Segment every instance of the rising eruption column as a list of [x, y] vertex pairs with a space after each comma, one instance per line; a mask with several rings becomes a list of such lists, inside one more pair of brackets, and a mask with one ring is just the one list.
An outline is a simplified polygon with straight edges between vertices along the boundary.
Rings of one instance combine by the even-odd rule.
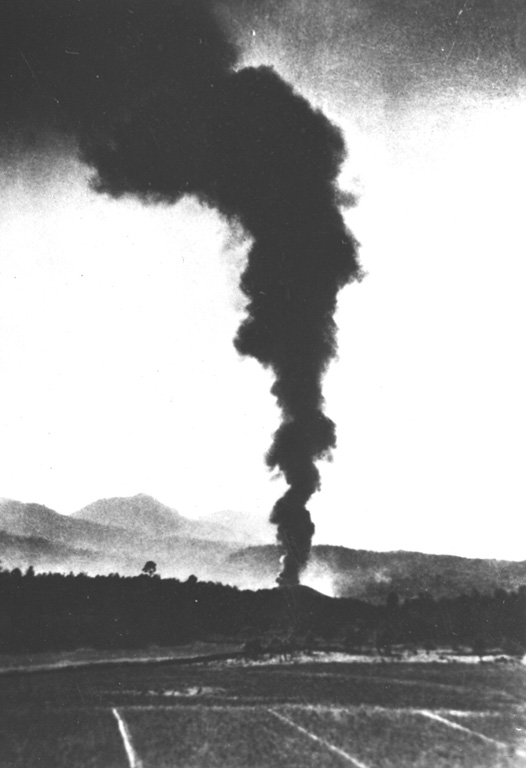
[[335, 444], [335, 425], [323, 412], [322, 378], [337, 349], [334, 313], [339, 289], [361, 276], [355, 240], [346, 227], [339, 206], [338, 175], [346, 152], [341, 132], [269, 67], [237, 69], [237, 53], [213, 13], [213, 3], [196, 0], [55, 0], [46, 4], [32, 0], [5, 0], [0, 9], [0, 105], [3, 109], [2, 147], [18, 153], [35, 152], [52, 135], [59, 135], [69, 147], [72, 142], [94, 171], [93, 187], [115, 197], [132, 193], [146, 202], [175, 202], [185, 195], [194, 195], [243, 227], [253, 240], [240, 284], [248, 300], [246, 315], [234, 343], [240, 354], [252, 356], [276, 375], [272, 389], [283, 417], [266, 457], [267, 465], [282, 472], [289, 486], [270, 514], [285, 552], [279, 584], [296, 585], [309, 554], [314, 528], [306, 503], [321, 484], [316, 462], [329, 455]]

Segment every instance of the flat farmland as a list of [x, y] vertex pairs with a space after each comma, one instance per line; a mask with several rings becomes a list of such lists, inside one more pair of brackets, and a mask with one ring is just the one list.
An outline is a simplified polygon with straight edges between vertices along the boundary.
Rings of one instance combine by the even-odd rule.
[[315, 658], [269, 663], [248, 663], [240, 660], [208, 662], [109, 665], [55, 671], [21, 672], [0, 675], [0, 768], [243, 768], [353, 766], [360, 768], [526, 768], [526, 668], [520, 664], [404, 663], [371, 664]]

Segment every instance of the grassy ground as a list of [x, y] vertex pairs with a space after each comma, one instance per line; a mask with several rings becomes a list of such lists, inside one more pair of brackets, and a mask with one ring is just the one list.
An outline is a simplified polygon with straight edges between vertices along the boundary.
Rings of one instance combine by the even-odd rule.
[[106, 768], [125, 768], [126, 762], [121, 739], [110, 712], [101, 710], [75, 709], [41, 709], [33, 707], [20, 707], [9, 710], [2, 710], [0, 721], [0, 766], [35, 768], [39, 765], [43, 768], [59, 767]]
[[266, 768], [270, 766], [285, 765], [289, 768], [304, 768], [311, 765], [327, 768], [334, 765], [334, 759], [330, 751], [308, 739], [298, 739], [296, 731], [277, 719], [265, 709], [256, 707], [244, 708], [188, 707], [181, 706], [161, 709], [126, 711], [126, 719], [135, 735], [134, 744], [138, 754], [147, 756], [147, 764], [161, 768], [172, 768], [179, 765], [188, 768], [199, 768], [204, 765], [211, 768]]
[[291, 711], [291, 718], [309, 731], [350, 753], [366, 765], [381, 768], [411, 768], [424, 765], [434, 768], [471, 768], [475, 766], [507, 767], [518, 764], [507, 750], [478, 738], [467, 738], [465, 732], [452, 729], [417, 712], [394, 710], [379, 710], [364, 708], [349, 712], [302, 710], [296, 708]]
[[[226, 662], [81, 668], [58, 671], [6, 674], [0, 680], [0, 768], [131, 768], [244, 768], [352, 766], [370, 768], [526, 768], [526, 668], [520, 665], [470, 664], [400, 664], [312, 663], [249, 666]], [[115, 712], [123, 719], [133, 751], [131, 758], [119, 728]]]

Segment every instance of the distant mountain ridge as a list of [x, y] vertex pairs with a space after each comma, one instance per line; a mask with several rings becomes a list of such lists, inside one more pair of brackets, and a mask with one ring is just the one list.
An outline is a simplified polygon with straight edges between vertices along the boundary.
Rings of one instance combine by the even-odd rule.
[[182, 525], [182, 519], [178, 512], [146, 494], [138, 494], [131, 497], [116, 497], [100, 499], [73, 513], [70, 517], [76, 520], [83, 520], [102, 525], [122, 528], [129, 531], [138, 531], [147, 535], [161, 535], [176, 532]]
[[[190, 520], [150, 496], [140, 494], [130, 497], [117, 497], [99, 500], [70, 516], [62, 515], [42, 505], [0, 498], [0, 565], [9, 568], [34, 566], [36, 570], [83, 571], [92, 575], [117, 572], [123, 575], [138, 575], [147, 560], [155, 560], [161, 576], [185, 579], [192, 573], [202, 580], [220, 581], [244, 588], [258, 589], [274, 587], [279, 568], [280, 548], [273, 544], [260, 544], [266, 533], [264, 527], [256, 527], [251, 541], [251, 517], [238, 512], [219, 512], [205, 519]], [[408, 552], [374, 552], [327, 545], [313, 546], [309, 565], [302, 577], [302, 583], [330, 594], [383, 603], [390, 592], [396, 592], [402, 600], [426, 592], [438, 598], [472, 592], [493, 593], [496, 589], [515, 590], [526, 583], [526, 563], [476, 559]]]
[[[474, 590], [491, 595], [496, 589], [515, 590], [526, 584], [526, 560], [521, 562], [468, 558], [446, 555], [437, 555], [406, 551], [377, 552], [366, 550], [355, 550], [340, 546], [326, 545], [314, 545], [310, 559], [301, 581], [314, 586], [321, 581], [336, 596], [370, 600], [374, 602], [384, 601], [391, 592], [396, 592], [401, 599], [413, 597], [421, 593], [428, 593], [436, 598], [469, 594]], [[274, 579], [280, 568], [279, 560], [281, 551], [276, 545], [250, 547], [236, 551], [229, 558], [231, 565], [251, 575], [252, 586], [257, 583], [266, 585]]]
[[210, 541], [224, 541], [241, 545], [258, 544], [273, 540], [269, 524], [267, 538], [263, 527], [252, 524], [245, 514], [231, 511], [218, 512], [206, 518], [190, 519], [182, 516], [177, 510], [166, 505], [146, 494], [138, 494], [130, 497], [116, 497], [101, 499], [72, 514], [71, 518], [127, 530], [140, 532], [143, 536], [156, 537], [174, 535]]
[[97, 501], [69, 516], [63, 515], [42, 505], [0, 498], [0, 566], [26, 568], [32, 564], [37, 570], [84, 571], [92, 575], [114, 572], [129, 575], [139, 574], [146, 560], [154, 559], [162, 575], [187, 578], [191, 573], [208, 580], [226, 580], [231, 571], [227, 557], [240, 546], [260, 541], [263, 534], [251, 536], [248, 516], [230, 512], [213, 514], [209, 519], [190, 520], [150, 496], [139, 494], [132, 497], [116, 497]]
[[106, 546], [111, 535], [130, 536], [127, 533], [114, 527], [105, 526], [86, 520], [75, 520], [37, 503], [24, 503], [16, 500], [1, 498], [0, 503], [0, 529], [12, 535], [46, 538], [51, 541], [78, 546]]

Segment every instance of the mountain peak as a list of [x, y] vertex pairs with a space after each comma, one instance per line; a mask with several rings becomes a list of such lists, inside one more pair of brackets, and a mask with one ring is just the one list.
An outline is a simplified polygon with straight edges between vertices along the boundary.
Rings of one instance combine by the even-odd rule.
[[153, 497], [143, 493], [128, 497], [119, 497], [103, 498], [88, 505], [72, 515], [72, 517], [115, 527], [140, 531], [143, 535], [155, 537], [174, 533], [180, 525], [180, 516], [177, 511], [163, 504]]

